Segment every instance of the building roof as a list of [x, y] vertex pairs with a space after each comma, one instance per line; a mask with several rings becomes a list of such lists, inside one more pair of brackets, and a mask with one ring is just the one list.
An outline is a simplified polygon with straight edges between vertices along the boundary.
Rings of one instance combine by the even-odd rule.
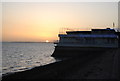
[[113, 29], [107, 28], [105, 29], [92, 29], [92, 31], [114, 31], [115, 33], [115, 30]]
[[70, 34], [91, 34], [91, 31], [68, 31], [65, 33]]
[[[91, 34], [92, 32], [96, 32], [97, 33], [97, 32], [100, 33], [100, 32], [104, 32], [104, 33], [114, 33], [115, 31], [114, 29], [106, 28], [106, 29], [92, 29], [91, 31], [66, 31], [67, 34]], [[99, 31], [101, 31], [99, 32]]]

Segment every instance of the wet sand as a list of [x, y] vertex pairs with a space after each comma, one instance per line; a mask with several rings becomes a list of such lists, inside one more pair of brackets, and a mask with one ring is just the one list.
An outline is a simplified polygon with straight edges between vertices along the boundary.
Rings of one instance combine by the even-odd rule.
[[28, 80], [35, 79], [33, 80], [53, 79], [117, 79], [119, 80], [120, 73], [119, 70], [120, 65], [117, 63], [120, 63], [120, 49], [111, 49], [107, 51], [101, 54], [102, 53], [94, 54], [90, 55], [90, 54], [84, 57], [74, 58], [69, 59], [54, 63], [43, 66], [37, 67], [30, 70], [25, 71], [23, 72], [19, 72], [3, 76], [3, 81], [8, 80], [16, 79], [23, 80], [30, 79]]

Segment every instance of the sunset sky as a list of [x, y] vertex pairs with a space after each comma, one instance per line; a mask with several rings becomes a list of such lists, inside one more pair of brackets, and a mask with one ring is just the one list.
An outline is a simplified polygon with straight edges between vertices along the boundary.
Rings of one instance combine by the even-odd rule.
[[25, 41], [33, 42], [31, 41], [38, 42], [51, 41], [58, 40], [58, 34], [60, 30], [60, 28], [78, 28], [81, 30], [89, 30], [92, 28], [105, 28], [109, 27], [112, 28], [112, 25], [113, 21], [116, 25], [117, 28], [118, 24], [118, 3], [116, 2], [20, 2], [3, 2], [2, 5], [2, 26], [3, 30], [2, 31], [2, 35], [3, 41], [12, 41], [27, 42]]

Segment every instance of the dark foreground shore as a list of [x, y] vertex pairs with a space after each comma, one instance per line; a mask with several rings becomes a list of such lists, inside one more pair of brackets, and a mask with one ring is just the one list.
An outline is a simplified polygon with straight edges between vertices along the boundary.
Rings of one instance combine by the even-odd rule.
[[2, 80], [2, 81], [9, 80], [32, 80], [30, 79], [35, 80], [52, 79], [108, 79], [119, 80], [120, 74], [120, 69], [119, 71], [120, 65], [119, 66], [120, 60], [120, 49], [111, 49], [107, 51], [106, 52], [89, 54], [85, 56], [76, 58], [72, 58], [66, 59], [62, 61], [50, 64], [43, 66], [37, 67], [30, 70], [25, 71], [21, 72], [13, 73], [14, 74], [3, 75]]

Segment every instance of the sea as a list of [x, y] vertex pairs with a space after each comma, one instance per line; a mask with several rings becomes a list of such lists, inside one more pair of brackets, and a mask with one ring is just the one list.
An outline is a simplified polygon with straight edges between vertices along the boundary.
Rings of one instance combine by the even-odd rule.
[[51, 56], [54, 51], [54, 44], [52, 43], [20, 43], [16, 42], [18, 43], [9, 42], [5, 42], [3, 43], [2, 44], [2, 74], [8, 74], [10, 73], [23, 71], [34, 68], [35, 67], [37, 67], [45, 65], [56, 62], [56, 59], [52, 57]]

